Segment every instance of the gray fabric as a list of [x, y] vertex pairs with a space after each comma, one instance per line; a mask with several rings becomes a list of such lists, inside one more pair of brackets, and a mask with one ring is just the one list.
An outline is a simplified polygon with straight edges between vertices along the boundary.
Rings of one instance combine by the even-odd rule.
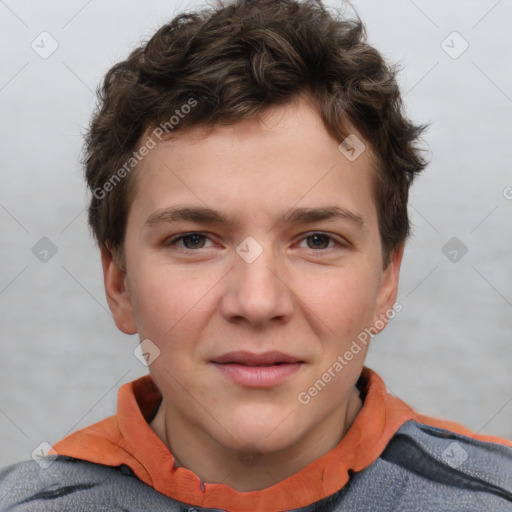
[[[448, 431], [409, 421], [399, 429], [377, 461], [361, 472], [353, 474], [345, 487], [329, 498], [298, 510], [302, 512], [479, 512], [512, 512], [512, 449], [501, 445], [480, 442]], [[128, 467], [111, 468], [65, 457], [58, 457], [44, 470], [34, 460], [7, 467], [0, 471], [0, 511], [123, 511], [127, 512], [144, 511], [217, 512], [222, 509], [206, 509], [178, 502], [157, 492], [137, 479]], [[255, 501], [253, 511], [261, 510]]]

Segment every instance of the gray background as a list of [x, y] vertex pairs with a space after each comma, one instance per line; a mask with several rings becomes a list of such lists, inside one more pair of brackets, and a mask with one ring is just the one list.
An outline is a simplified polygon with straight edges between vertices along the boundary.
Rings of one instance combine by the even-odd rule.
[[[84, 210], [87, 197], [79, 163], [83, 132], [95, 104], [94, 89], [106, 71], [170, 17], [196, 2], [71, 0], [47, 2], [0, 0], [0, 306], [2, 355], [0, 362], [0, 465], [24, 459], [43, 441], [54, 443], [70, 432], [115, 412], [116, 390], [121, 384], [146, 373], [146, 369], [132, 354], [139, 340], [116, 331], [104, 297], [99, 255], [89, 234]], [[367, 364], [382, 374], [390, 390], [423, 413], [458, 421], [475, 431], [512, 438], [512, 303], [511, 236], [512, 188], [512, 0], [449, 1], [401, 0], [382, 2], [356, 0], [354, 4], [367, 26], [369, 38], [390, 60], [402, 62], [400, 81], [409, 115], [418, 123], [433, 123], [424, 138], [433, 161], [412, 189], [410, 209], [415, 232], [406, 249], [398, 299], [404, 307], [383, 334], [374, 339]], [[48, 31], [60, 47], [45, 60], [31, 48], [31, 41], [42, 46], [40, 32]], [[58, 252], [43, 263], [31, 251], [42, 237], [49, 237]], [[458, 262], [443, 247], [452, 237], [459, 238]], [[445, 50], [458, 55], [464, 42], [451, 33], [456, 30], [469, 44], [469, 49], [454, 59]], [[461, 243], [469, 250], [462, 258]]]

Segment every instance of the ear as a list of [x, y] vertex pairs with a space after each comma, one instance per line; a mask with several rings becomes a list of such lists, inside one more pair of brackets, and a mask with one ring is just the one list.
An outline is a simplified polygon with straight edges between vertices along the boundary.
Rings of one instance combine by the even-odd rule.
[[125, 334], [133, 334], [137, 333], [137, 327], [135, 322], [131, 300], [127, 285], [126, 272], [122, 270], [110, 251], [104, 247], [101, 250], [101, 255], [105, 288], [107, 301], [117, 327]]
[[381, 282], [377, 300], [376, 310], [373, 324], [375, 329], [379, 332], [384, 329], [388, 321], [390, 312], [395, 312], [394, 303], [395, 305], [398, 290], [399, 274], [401, 264], [404, 250], [404, 244], [400, 244], [390, 255], [389, 263], [382, 273]]

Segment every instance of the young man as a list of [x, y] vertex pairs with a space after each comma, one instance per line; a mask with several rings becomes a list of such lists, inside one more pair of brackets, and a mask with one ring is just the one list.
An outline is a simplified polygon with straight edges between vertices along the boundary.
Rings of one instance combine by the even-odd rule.
[[71, 435], [54, 446], [53, 456], [4, 469], [0, 486], [1, 510], [148, 510], [285, 511], [512, 510], [512, 443], [503, 439], [476, 435], [459, 425], [419, 415], [403, 402], [389, 395], [377, 374], [363, 366], [370, 340], [402, 306], [396, 302], [400, 264], [408, 231], [407, 201], [409, 185], [425, 165], [414, 145], [422, 130], [404, 117], [394, 74], [375, 49], [365, 43], [361, 22], [335, 19], [318, 2], [241, 1], [177, 18], [108, 72], [86, 144], [86, 176], [92, 195], [88, 219], [101, 249], [106, 295], [117, 327], [126, 334], [138, 334], [150, 374], [120, 388], [116, 415]]

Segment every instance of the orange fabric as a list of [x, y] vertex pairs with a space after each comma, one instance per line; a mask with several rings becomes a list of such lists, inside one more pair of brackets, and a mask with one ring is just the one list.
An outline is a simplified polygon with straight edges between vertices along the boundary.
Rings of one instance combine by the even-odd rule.
[[297, 473], [277, 484], [264, 490], [241, 493], [226, 485], [205, 483], [202, 490], [199, 478], [191, 471], [182, 467], [174, 468], [174, 458], [162, 441], [152, 430], [146, 420], [157, 405], [161, 395], [149, 375], [124, 385], [119, 389], [117, 414], [68, 436], [53, 447], [56, 453], [110, 466], [128, 465], [142, 481], [161, 493], [192, 506], [219, 508], [233, 511], [262, 510], [270, 512], [302, 507], [320, 500], [335, 493], [349, 481], [349, 469], [358, 472], [369, 466], [380, 456], [395, 433], [405, 422], [411, 419], [480, 440], [512, 446], [512, 442], [497, 437], [477, 435], [459, 424], [416, 414], [406, 403], [387, 393], [384, 383], [376, 373], [365, 367], [362, 373], [362, 378], [366, 384], [364, 405], [349, 431], [335, 448]]

